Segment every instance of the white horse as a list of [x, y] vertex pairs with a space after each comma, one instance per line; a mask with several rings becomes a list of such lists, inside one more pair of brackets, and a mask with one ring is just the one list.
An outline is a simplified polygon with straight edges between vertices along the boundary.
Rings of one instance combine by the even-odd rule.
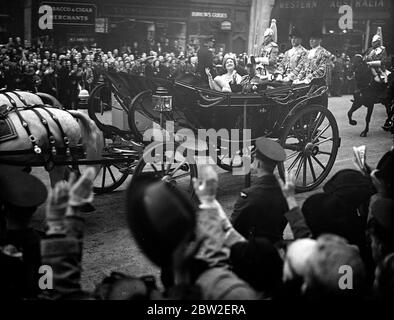
[[[4, 110], [5, 106], [12, 108], [7, 117], [12, 122], [18, 137], [7, 141], [0, 142], [0, 164], [2, 159], [13, 161], [23, 162], [28, 167], [34, 161], [60, 160], [70, 159], [68, 150], [72, 153], [73, 148], [82, 143], [87, 155], [86, 159], [91, 160], [96, 160], [100, 158], [104, 143], [103, 142], [102, 134], [93, 121], [85, 114], [79, 111], [66, 111], [58, 108], [62, 106], [55, 98], [47, 94], [34, 94], [29, 92], [19, 91], [0, 93], [0, 105]], [[52, 187], [65, 177], [65, 166], [55, 166], [49, 169], [49, 173]], [[12, 154], [7, 154], [8, 151], [16, 151], [19, 150], [30, 150], [30, 153]], [[20, 118], [15, 110], [15, 106], [18, 107]], [[43, 105], [48, 102], [52, 107]], [[50, 132], [54, 139], [49, 139], [50, 136]]]

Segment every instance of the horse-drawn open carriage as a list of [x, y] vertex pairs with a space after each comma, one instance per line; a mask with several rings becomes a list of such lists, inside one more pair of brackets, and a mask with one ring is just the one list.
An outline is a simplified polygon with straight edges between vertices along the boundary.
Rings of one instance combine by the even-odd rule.
[[[131, 172], [134, 178], [143, 173], [151, 173], [160, 178], [190, 185], [191, 178], [197, 175], [196, 161], [185, 154], [191, 150], [196, 157], [207, 156], [223, 169], [229, 171], [242, 167], [253, 158], [254, 142], [258, 137], [263, 136], [276, 140], [286, 149], [287, 157], [278, 169], [281, 176], [288, 170], [296, 170], [296, 187], [299, 192], [313, 190], [327, 177], [335, 161], [340, 143], [338, 128], [335, 118], [328, 109], [327, 87], [317, 79], [308, 84], [292, 85], [281, 85], [275, 89], [270, 86], [279, 84], [269, 83], [267, 89], [257, 93], [243, 94], [218, 92], [204, 87], [189, 76], [179, 80], [168, 80], [129, 75], [124, 73], [105, 73], [106, 81], [92, 91], [88, 104], [89, 115], [103, 132], [106, 140], [122, 137], [124, 141], [131, 141], [145, 146], [145, 150], [137, 165], [124, 162], [123, 167], [129, 168], [121, 172], [117, 181], [123, 182]], [[121, 129], [113, 126], [110, 110], [124, 112], [127, 119], [128, 129]], [[215, 133], [217, 138], [209, 141], [210, 135], [202, 135], [205, 139], [201, 138], [201, 129]], [[152, 130], [154, 123], [160, 124], [159, 135]], [[165, 125], [169, 120], [175, 129], [171, 133]], [[168, 156], [168, 146], [170, 142], [176, 144], [171, 147], [172, 154]], [[162, 136], [161, 140], [152, 143], [152, 137]], [[175, 155], [181, 149], [181, 154]]]

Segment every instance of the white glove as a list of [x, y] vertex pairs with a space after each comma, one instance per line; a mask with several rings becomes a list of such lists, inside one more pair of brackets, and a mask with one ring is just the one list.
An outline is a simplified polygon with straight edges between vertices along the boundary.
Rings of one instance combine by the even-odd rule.
[[280, 74], [279, 74], [276, 79], [276, 81], [284, 81], [283, 76]]
[[264, 58], [260, 58], [262, 59], [260, 60], [263, 65], [269, 65], [269, 58], [267, 57], [262, 57]]

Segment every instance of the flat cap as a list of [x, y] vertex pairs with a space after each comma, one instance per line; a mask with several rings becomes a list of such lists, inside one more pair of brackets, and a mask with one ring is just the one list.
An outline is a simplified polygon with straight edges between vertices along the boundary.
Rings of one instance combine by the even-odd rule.
[[0, 202], [19, 207], [37, 207], [46, 201], [47, 197], [47, 190], [44, 184], [36, 177], [22, 171], [18, 168], [11, 166], [6, 166], [0, 165]]
[[257, 150], [256, 157], [261, 159], [261, 156], [268, 158], [271, 160], [278, 162], [284, 161], [286, 159], [286, 155], [285, 151], [280, 144], [270, 139], [263, 137], [261, 137], [256, 140], [256, 148]]

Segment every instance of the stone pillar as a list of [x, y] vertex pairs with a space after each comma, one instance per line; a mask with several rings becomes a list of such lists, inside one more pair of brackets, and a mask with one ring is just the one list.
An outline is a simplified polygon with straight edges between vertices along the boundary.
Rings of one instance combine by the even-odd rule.
[[24, 3], [24, 40], [31, 44], [32, 36], [32, 0], [25, 0]]
[[259, 55], [259, 49], [263, 40], [263, 36], [265, 29], [269, 27], [271, 18], [271, 13], [275, 3], [275, 0], [252, 0], [250, 16], [249, 40], [248, 43], [248, 54]]

